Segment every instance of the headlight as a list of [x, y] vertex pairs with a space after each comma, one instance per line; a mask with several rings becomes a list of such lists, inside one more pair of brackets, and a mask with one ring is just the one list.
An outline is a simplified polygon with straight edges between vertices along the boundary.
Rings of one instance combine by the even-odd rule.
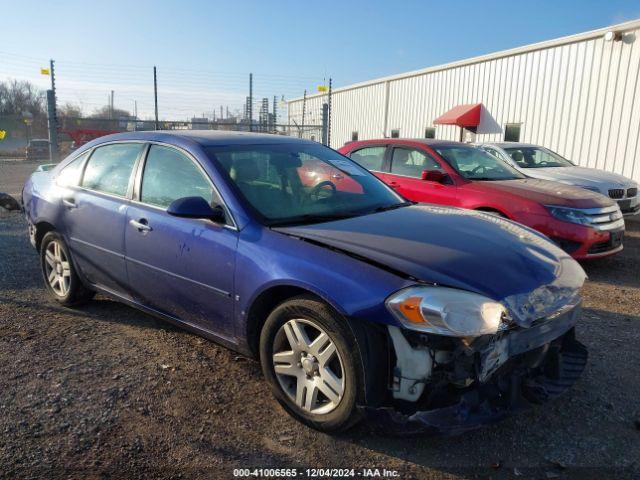
[[587, 225], [591, 225], [591, 219], [580, 210], [565, 207], [549, 206], [544, 206], [551, 214], [551, 215], [560, 220], [572, 223]]
[[441, 335], [458, 337], [477, 336], [494, 333], [507, 326], [507, 312], [505, 307], [500, 303], [478, 294], [445, 287], [417, 286], [401, 290], [388, 298], [385, 304], [391, 313], [407, 328]]

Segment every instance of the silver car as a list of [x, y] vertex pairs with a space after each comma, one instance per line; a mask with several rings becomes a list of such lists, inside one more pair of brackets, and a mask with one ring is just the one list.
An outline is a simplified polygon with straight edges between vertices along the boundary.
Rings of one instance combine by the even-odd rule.
[[531, 144], [510, 142], [500, 143], [483, 143], [478, 146], [495, 157], [507, 163], [529, 177], [555, 181], [565, 184], [577, 186], [593, 191], [601, 193], [617, 201], [624, 215], [632, 215], [640, 213], [640, 198], [638, 194], [638, 184], [634, 181], [621, 175], [597, 169], [578, 166], [554, 152], [543, 147]]

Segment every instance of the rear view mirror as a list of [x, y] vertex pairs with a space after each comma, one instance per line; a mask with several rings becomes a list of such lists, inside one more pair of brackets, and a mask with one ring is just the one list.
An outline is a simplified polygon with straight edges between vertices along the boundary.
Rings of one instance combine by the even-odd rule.
[[217, 223], [225, 223], [225, 216], [224, 209], [219, 205], [211, 206], [206, 200], [201, 197], [184, 197], [174, 200], [169, 206], [166, 212], [173, 216], [185, 218], [190, 218], [209, 219]]
[[421, 176], [422, 180], [436, 182], [441, 183], [447, 178], [447, 174], [441, 171], [437, 170], [423, 170]]

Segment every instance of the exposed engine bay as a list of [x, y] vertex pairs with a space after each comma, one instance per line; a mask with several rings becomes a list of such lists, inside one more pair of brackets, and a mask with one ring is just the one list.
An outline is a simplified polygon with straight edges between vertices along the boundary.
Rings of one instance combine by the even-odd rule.
[[587, 349], [575, 339], [575, 325], [580, 316], [580, 304], [535, 322], [528, 329], [515, 325], [494, 335], [466, 338], [458, 338], [415, 332], [391, 326], [387, 326], [393, 348], [391, 382], [390, 386], [394, 407], [369, 409], [368, 413], [390, 424], [390, 429], [399, 433], [429, 433], [456, 434], [501, 419], [513, 411], [544, 402], [558, 395], [575, 383], [586, 365]]

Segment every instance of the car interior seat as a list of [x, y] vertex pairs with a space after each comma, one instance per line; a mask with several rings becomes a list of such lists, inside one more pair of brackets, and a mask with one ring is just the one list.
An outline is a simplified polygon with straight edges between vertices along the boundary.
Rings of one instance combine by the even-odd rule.
[[263, 213], [268, 216], [278, 216], [278, 213], [291, 207], [292, 201], [290, 194], [281, 185], [277, 186], [267, 180], [262, 178], [259, 165], [257, 159], [251, 157], [239, 156], [233, 159], [229, 174], [241, 191], [251, 203]]
[[511, 157], [516, 163], [517, 164], [521, 166], [524, 164], [525, 166], [528, 162], [524, 162], [524, 156], [522, 152], [518, 150], [511, 152]]

